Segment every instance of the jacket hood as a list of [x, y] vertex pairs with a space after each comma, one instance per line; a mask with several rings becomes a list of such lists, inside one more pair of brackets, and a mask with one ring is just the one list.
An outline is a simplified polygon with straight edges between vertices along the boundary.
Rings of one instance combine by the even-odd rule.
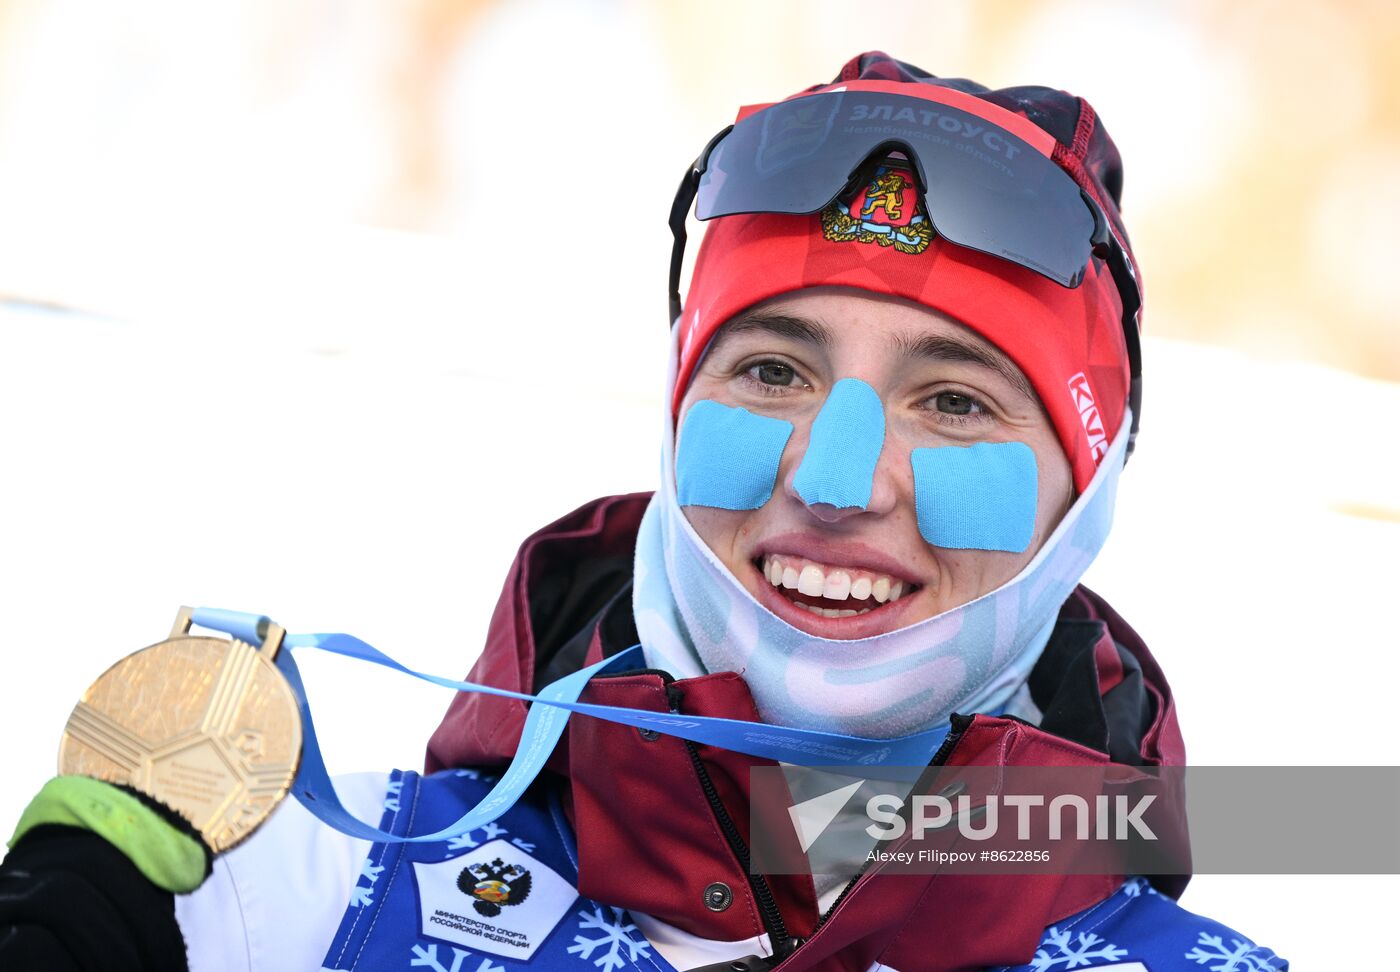
[[[810, 875], [785, 875], [752, 881], [747, 864], [749, 770], [766, 760], [578, 716], [547, 766], [567, 783], [564, 797], [577, 832], [581, 894], [648, 915], [704, 938], [734, 941], [767, 934], [805, 942], [780, 969], [863, 972], [877, 960], [895, 968], [967, 969], [1028, 961], [1045, 927], [1112, 894], [1124, 875], [864, 874], [822, 920]], [[1036, 727], [1012, 718], [980, 715], [961, 720], [951, 765], [1184, 765], [1184, 747], [1166, 678], [1140, 638], [1103, 600], [1081, 586], [1064, 606], [1050, 643], [1029, 679], [1032, 697], [1044, 715]], [[596, 499], [527, 538], [510, 570], [470, 680], [525, 693], [636, 642], [629, 594], [636, 533], [651, 494], [641, 493]], [[736, 672], [723, 672], [673, 682], [661, 672], [641, 671], [594, 679], [584, 692], [584, 702], [759, 721], [747, 686]], [[425, 769], [507, 764], [515, 754], [528, 707], [518, 700], [459, 692], [428, 744]], [[719, 913], [705, 906], [705, 889], [717, 881], [733, 888], [734, 904]], [[1185, 875], [1152, 878], [1159, 891], [1178, 896], [1188, 880]], [[1184, 799], [1174, 791], [1179, 835], [1184, 843]], [[937, 966], [929, 966], [927, 935], [940, 942]]]

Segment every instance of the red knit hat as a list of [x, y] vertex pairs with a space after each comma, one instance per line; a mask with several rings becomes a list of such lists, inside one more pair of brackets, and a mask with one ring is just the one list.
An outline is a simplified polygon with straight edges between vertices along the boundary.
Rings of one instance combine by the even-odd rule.
[[[680, 358], [673, 409], [677, 409], [701, 356], [719, 327], [743, 310], [778, 295], [816, 286], [845, 286], [906, 298], [951, 316], [1003, 350], [1025, 374], [1042, 401], [1071, 465], [1076, 489], [1084, 490], [1122, 421], [1128, 396], [1129, 370], [1119, 294], [1108, 268], [1093, 259], [1082, 285], [1072, 290], [1008, 261], [953, 244], [929, 233], [926, 220], [910, 220], [922, 210], [913, 181], [893, 163], [883, 171], [884, 182], [810, 215], [758, 214], [722, 217], [708, 221], [680, 322]], [[1088, 102], [1042, 86], [990, 90], [962, 79], [940, 79], [876, 52], [851, 60], [833, 84], [849, 90], [878, 90], [937, 101], [973, 113], [1012, 132], [1059, 164], [1102, 208], [1124, 246], [1128, 245], [1117, 209], [1122, 175], [1118, 153]], [[891, 232], [872, 232], [861, 223], [889, 226]], [[767, 106], [743, 108], [740, 118]]]

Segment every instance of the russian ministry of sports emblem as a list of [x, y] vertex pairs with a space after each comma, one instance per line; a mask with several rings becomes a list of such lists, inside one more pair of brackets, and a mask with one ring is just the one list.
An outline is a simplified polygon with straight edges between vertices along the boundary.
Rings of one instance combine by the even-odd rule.
[[482, 862], [470, 865], [463, 869], [458, 879], [458, 886], [461, 891], [474, 899], [473, 904], [477, 912], [487, 917], [493, 917], [500, 914], [503, 906], [513, 906], [522, 903], [529, 895], [532, 883], [529, 869], [513, 864], [507, 864], [499, 857], [490, 862]]

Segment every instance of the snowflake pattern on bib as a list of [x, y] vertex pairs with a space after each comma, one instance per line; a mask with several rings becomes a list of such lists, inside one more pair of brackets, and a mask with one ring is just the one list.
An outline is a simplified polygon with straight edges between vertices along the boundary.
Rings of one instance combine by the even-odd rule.
[[467, 964], [467, 960], [473, 958], [472, 954], [467, 950], [454, 946], [450, 948], [451, 965], [438, 958], [438, 943], [425, 946], [415, 945], [411, 947], [412, 957], [408, 967], [424, 967], [436, 972], [506, 972], [505, 967], [494, 963], [490, 959], [482, 958], [479, 964], [474, 966]]
[[1274, 953], [1218, 923], [1193, 914], [1154, 889], [1143, 877], [1129, 878], [1110, 898], [1047, 928], [1029, 964], [1012, 967], [1003, 966], [989, 972], [1057, 972], [1082, 969], [1121, 972], [1175, 972], [1199, 966], [1214, 972], [1284, 972], [1289, 965]]
[[[355, 885], [351, 889], [349, 904], [352, 909], [363, 908], [374, 903], [374, 886], [385, 869], [380, 862], [384, 855], [384, 848], [376, 844], [363, 863]], [[402, 780], [391, 778], [384, 802], [384, 813], [381, 829], [392, 830], [392, 822], [399, 815]]]
[[1231, 937], [1229, 947], [1225, 946], [1221, 935], [1212, 935], [1202, 931], [1199, 935], [1197, 943], [1185, 956], [1200, 965], [1209, 967], [1212, 972], [1273, 972], [1283, 966], [1276, 964], [1276, 958], [1266, 950], [1262, 950], [1247, 940]]
[[[536, 788], [502, 818], [450, 840], [418, 844], [374, 844], [365, 859], [337, 933], [322, 965], [325, 970], [417, 969], [432, 972], [505, 972], [568, 969], [580, 972], [675, 972], [647, 941], [625, 910], [585, 899], [576, 892], [577, 866], [572, 834], [555, 799]], [[483, 797], [496, 779], [478, 770], [458, 769], [423, 777], [415, 773], [395, 771], [387, 792], [380, 828], [399, 835], [443, 829]]]
[[1091, 959], [1102, 959], [1108, 961], [1120, 960], [1128, 955], [1128, 950], [1106, 941], [1093, 932], [1081, 932], [1076, 935], [1067, 930], [1062, 931], [1055, 926], [1050, 926], [1030, 967], [1037, 972], [1045, 972], [1059, 968], [1070, 969], [1089, 967]]
[[606, 972], [613, 972], [627, 964], [622, 957], [623, 948], [628, 952], [627, 961], [634, 962], [639, 958], [649, 955], [651, 946], [623, 910], [615, 907], [606, 907], [590, 902], [591, 908], [578, 912], [580, 931], [599, 931], [599, 936], [589, 937], [581, 934], [574, 937], [574, 943], [566, 951], [589, 960], [595, 951], [604, 945], [609, 946], [592, 963]]
[[[338, 930], [323, 963], [324, 970], [425, 970], [429, 972], [553, 972], [674, 972], [625, 910], [584, 898], [577, 893], [577, 854], [571, 831], [555, 796], [538, 786], [500, 820], [450, 840], [419, 844], [373, 844], [363, 863]], [[1185, 910], [1141, 877], [1129, 878], [1111, 897], [1046, 929], [1027, 964], [988, 972], [1180, 972], [1192, 968], [1220, 972], [1285, 972], [1287, 962], [1229, 928]], [[398, 834], [442, 830], [484, 796], [494, 779], [477, 770], [450, 770], [427, 777], [395, 771], [385, 801], [380, 828]]]

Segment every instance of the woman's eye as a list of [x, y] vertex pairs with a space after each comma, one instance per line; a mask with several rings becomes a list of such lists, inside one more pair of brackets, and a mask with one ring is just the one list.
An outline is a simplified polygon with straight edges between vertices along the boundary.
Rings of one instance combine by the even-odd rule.
[[944, 414], [964, 416], [965, 415], [978, 414], [985, 411], [979, 401], [968, 395], [948, 391], [937, 394], [933, 399], [936, 410]]
[[748, 368], [748, 374], [765, 385], [780, 386], [789, 386], [797, 383], [797, 375], [792, 367], [780, 362], [763, 362]]

